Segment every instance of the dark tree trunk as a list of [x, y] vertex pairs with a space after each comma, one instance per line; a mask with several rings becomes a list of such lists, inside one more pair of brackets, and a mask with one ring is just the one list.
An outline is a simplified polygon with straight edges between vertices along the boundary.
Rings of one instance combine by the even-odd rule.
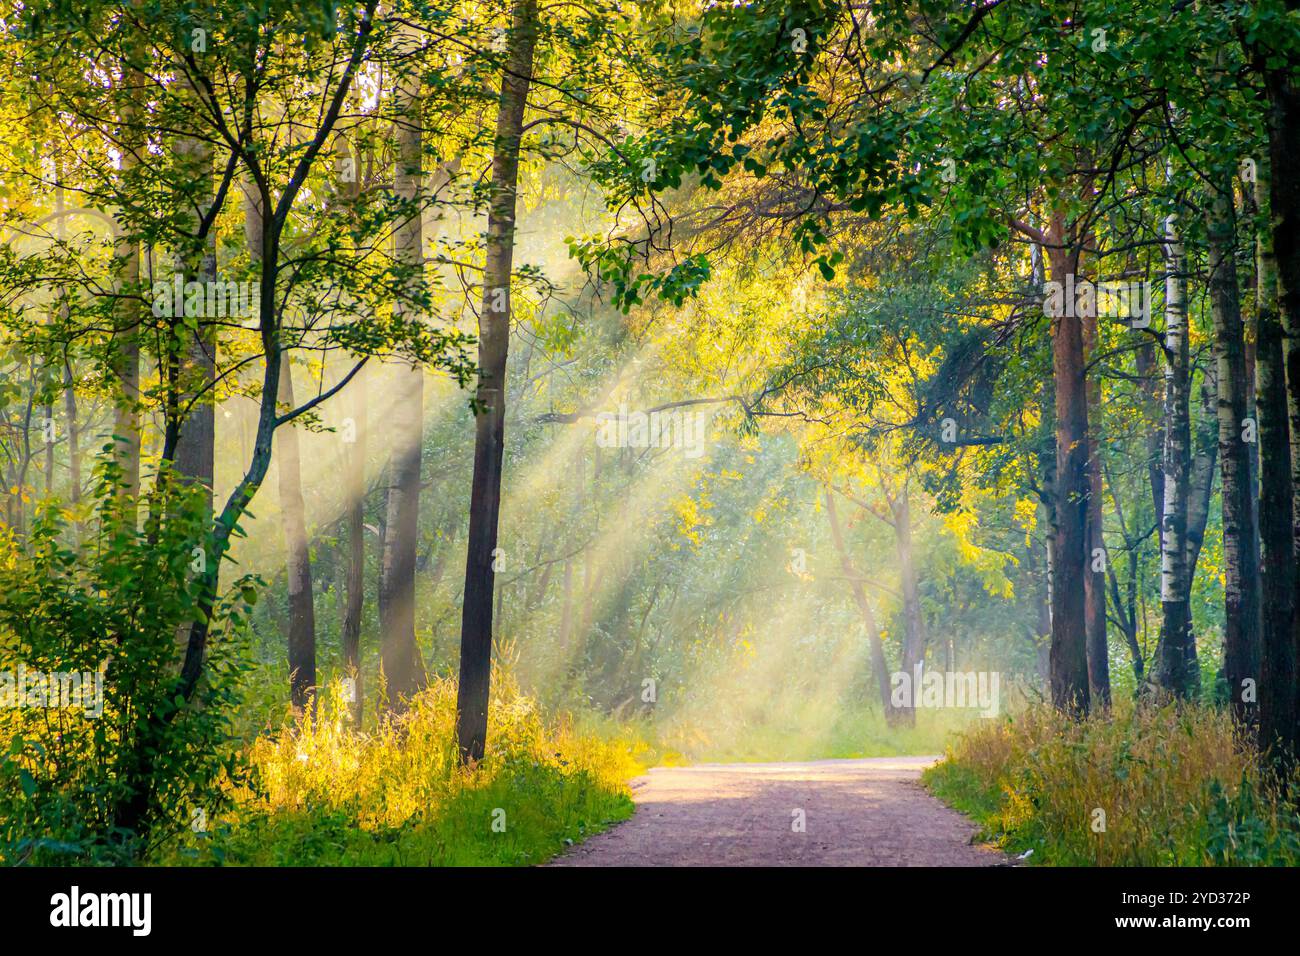
[[115, 331], [112, 366], [118, 385], [114, 406], [114, 460], [121, 473], [120, 481], [123, 494], [130, 499], [137, 498], [140, 490], [140, 433], [139, 410], [140, 385], [139, 328], [141, 312], [140, 302], [134, 298], [140, 281], [140, 248], [138, 242], [118, 238], [116, 254], [123, 262], [121, 284], [125, 297], [120, 299], [118, 325]]
[[359, 726], [363, 713], [363, 691], [360, 654], [361, 628], [365, 594], [365, 461], [367, 418], [366, 382], [362, 374], [353, 383], [353, 425], [356, 439], [345, 449], [345, 474], [347, 501], [348, 545], [348, 561], [346, 575], [346, 602], [342, 630], [342, 648], [345, 665], [353, 682], [352, 721]]
[[[378, 594], [381, 659], [387, 702], [391, 709], [402, 710], [406, 700], [424, 684], [415, 634], [415, 576], [423, 438], [423, 368], [398, 369], [395, 401], [390, 428], [394, 448], [389, 465], [386, 530], [382, 554]], [[423, 131], [418, 79], [406, 78], [397, 84], [398, 117], [395, 123], [396, 156], [394, 179], [396, 197], [412, 205], [395, 231], [396, 256], [416, 273], [415, 283], [422, 282], [423, 242], [422, 212]]]
[[398, 371], [399, 382], [389, 428], [395, 447], [390, 463], [384, 540], [382, 550], [378, 596], [381, 639], [381, 663], [389, 708], [404, 709], [404, 700], [419, 690], [423, 683], [415, 633], [415, 575], [423, 437], [422, 433], [423, 371], [419, 368]]
[[[283, 534], [286, 552], [286, 578], [289, 608], [287, 627], [287, 654], [290, 677], [290, 701], [295, 712], [302, 713], [310, 702], [313, 706], [316, 683], [316, 647], [312, 574], [304, 502], [301, 483], [301, 459], [298, 433], [290, 423], [276, 430], [273, 447], [278, 458], [278, 486]], [[252, 262], [261, 264], [264, 254], [264, 217], [255, 187], [245, 182], [241, 187], [243, 202], [245, 240]], [[280, 352], [277, 403], [282, 414], [296, 407], [289, 352]]]
[[[190, 330], [180, 319], [185, 307], [183, 301], [174, 303], [173, 312], [181, 346], [174, 360], [177, 366], [182, 418], [177, 419], [174, 462], [177, 473], [183, 481], [200, 487], [202, 500], [208, 513], [212, 513], [215, 472], [215, 407], [213, 391], [216, 371], [216, 327], [211, 316], [199, 315]], [[212, 199], [212, 154], [210, 145], [186, 139], [178, 148], [193, 166], [194, 172], [206, 184], [199, 211], [206, 215]], [[187, 262], [184, 257], [177, 260], [177, 267], [200, 283], [214, 283], [217, 277], [215, 230], [210, 230], [202, 239], [197, 262]]]
[[479, 327], [479, 363], [474, 460], [462, 618], [461, 651], [457, 709], [457, 739], [462, 762], [481, 760], [485, 751], [490, 687], [494, 578], [493, 562], [497, 539], [504, 446], [506, 371], [510, 330], [510, 306], [520, 144], [531, 75], [537, 28], [537, 0], [517, 0], [513, 9], [506, 66], [502, 79], [493, 152], [482, 306]]
[[1255, 723], [1258, 708], [1248, 688], [1258, 686], [1260, 655], [1260, 576], [1257, 523], [1251, 480], [1250, 454], [1243, 432], [1249, 414], [1243, 325], [1241, 320], [1235, 260], [1235, 213], [1229, 183], [1214, 193], [1207, 219], [1209, 290], [1214, 329], [1218, 396], [1219, 450], [1221, 470], [1225, 573], [1224, 675], [1235, 715], [1243, 722]]
[[[1106, 607], [1106, 564], [1108, 560], [1103, 533], [1103, 490], [1100, 445], [1095, 433], [1099, 429], [1101, 420], [1100, 382], [1096, 375], [1086, 380], [1088, 415], [1092, 433], [1088, 445], [1088, 484], [1087, 535], [1088, 567], [1085, 573], [1085, 595], [1088, 668], [1091, 700], [1095, 706], [1107, 710], [1111, 702]], [[1085, 352], [1090, 361], [1096, 356], [1098, 345], [1097, 317], [1094, 312], [1082, 318]]]
[[[364, 370], [357, 374], [351, 385], [351, 433], [343, 435], [343, 472], [348, 545], [344, 578], [345, 597], [341, 628], [341, 649], [345, 671], [351, 682], [350, 716], [354, 726], [361, 726], [364, 710], [364, 689], [361, 665], [361, 630], [365, 598], [365, 480], [368, 421], [367, 375]], [[336, 138], [335, 151], [339, 163], [351, 162], [353, 175], [339, 185], [340, 200], [354, 208], [360, 194], [360, 157], [352, 147], [347, 136], [341, 135]]]
[[[114, 219], [114, 256], [122, 263], [118, 290], [123, 295], [118, 299], [110, 365], [119, 386], [114, 397], [114, 461], [120, 471], [121, 490], [133, 507], [140, 490], [140, 423], [139, 419], [140, 375], [139, 333], [142, 314], [141, 263], [141, 246], [138, 239], [129, 235], [130, 224], [120, 219]], [[122, 113], [124, 147], [121, 156], [121, 168], [124, 179], [128, 179], [137, 163], [142, 137], [138, 128], [135, 108], [128, 106]], [[143, 86], [143, 80], [139, 73], [130, 67], [124, 67], [123, 76], [135, 86]]]
[[[299, 713], [313, 703], [316, 684], [316, 646], [312, 576], [301, 476], [299, 437], [293, 424], [277, 428], [276, 437], [280, 501], [285, 544], [289, 611], [288, 634], [288, 660], [290, 675], [291, 706]], [[291, 367], [287, 353], [282, 353], [279, 398], [281, 406], [288, 411], [295, 407]]]
[[[1300, 86], [1296, 83], [1294, 58], [1284, 57], [1280, 68], [1266, 71], [1264, 76], [1269, 108], [1268, 123], [1270, 167], [1272, 172], [1269, 178], [1269, 206], [1272, 241], [1278, 286], [1278, 305], [1284, 332], [1288, 413], [1291, 435], [1293, 509], [1293, 548], [1300, 555], [1300, 455], [1300, 178], [1293, 173], [1300, 153]], [[1300, 729], [1293, 724], [1288, 734], [1275, 722], [1278, 728], [1281, 756], [1289, 762], [1300, 749]], [[1300, 590], [1293, 593], [1293, 654], [1300, 661]], [[1300, 6], [1300, 0], [1287, 0], [1287, 8], [1293, 17]], [[1294, 574], [1294, 587], [1300, 589], [1300, 570]], [[1300, 713], [1300, 700], [1292, 706]], [[1300, 693], [1300, 687], [1293, 687], [1293, 692]]]
[[[1262, 596], [1259, 714], [1261, 744], [1266, 747], [1279, 746], [1287, 754], [1295, 749], [1296, 705], [1296, 653], [1293, 630], [1296, 568], [1290, 424], [1288, 420], [1284, 331], [1278, 305], [1276, 268], [1270, 232], [1265, 227], [1256, 234], [1257, 411], [1260, 466], [1259, 526], [1261, 549]], [[1269, 164], [1261, 163], [1257, 166], [1256, 206], [1268, 210]]]
[[[1082, 717], [1089, 711], [1090, 699], [1087, 653], [1085, 579], [1088, 569], [1087, 537], [1088, 477], [1088, 428], [1082, 329], [1074, 308], [1070, 307], [1051, 319], [1057, 458], [1055, 496], [1055, 532], [1052, 543], [1052, 641], [1050, 653], [1051, 698], [1054, 706], [1064, 713]], [[1062, 283], [1077, 270], [1078, 252], [1069, 248], [1063, 216], [1055, 214], [1049, 231], [1048, 254], [1052, 280]]]

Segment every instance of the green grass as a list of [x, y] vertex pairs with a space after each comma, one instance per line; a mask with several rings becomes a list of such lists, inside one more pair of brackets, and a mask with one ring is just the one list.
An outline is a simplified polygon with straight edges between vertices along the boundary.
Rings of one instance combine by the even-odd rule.
[[[608, 788], [586, 774], [559, 774], [548, 768], [516, 768], [497, 776], [484, 786], [466, 791], [431, 812], [418, 814], [396, 826], [360, 827], [358, 810], [347, 805], [255, 814], [209, 839], [191, 839], [173, 856], [176, 863], [269, 866], [512, 866], [540, 864], [587, 837], [631, 816], [634, 808], [628, 795]], [[496, 810], [504, 810], [503, 829], [493, 830]]]
[[[941, 754], [953, 736], [981, 719], [971, 711], [939, 710], [917, 710], [915, 726], [889, 726], [879, 708], [864, 707], [840, 711], [814, 711], [814, 720], [806, 713], [770, 716], [761, 722], [745, 723], [699, 722], [686, 726], [669, 725], [655, 734], [664, 752], [685, 754], [690, 760], [704, 762], [764, 762]], [[701, 725], [710, 728], [709, 734], [701, 730]]]
[[[1005, 831], [1000, 827], [1001, 815], [1004, 808], [1003, 795], [993, 781], [981, 776], [973, 767], [963, 764], [949, 754], [948, 758], [923, 772], [922, 780], [936, 797], [980, 824], [979, 839], [993, 843], [1005, 851], [1018, 855], [1024, 851], [1037, 848], [1034, 842], [1023, 833]], [[1028, 862], [1043, 862], [1039, 859]]]
[[1156, 708], [1117, 707], [1112, 715], [1073, 723], [1045, 707], [1030, 708], [1012, 718], [973, 727], [948, 748], [945, 760], [926, 772], [922, 779], [936, 796], [973, 818], [992, 842], [1017, 855], [1032, 850], [1028, 863], [1049, 865], [1156, 866], [1295, 865], [1300, 862], [1300, 815], [1227, 713], [1203, 705]]
[[159, 852], [152, 862], [167, 865], [340, 866], [429, 866], [530, 865], [540, 863], [596, 832], [629, 817], [634, 809], [626, 783], [640, 769], [645, 747], [632, 736], [597, 735], [564, 717], [547, 719], [507, 678], [497, 675], [487, 755], [477, 767], [460, 768], [453, 743], [455, 682], [440, 679], [415, 698], [407, 714], [364, 733], [349, 729], [338, 693], [321, 702], [319, 715], [253, 741], [245, 753], [251, 777], [232, 794], [235, 806], [200, 833], [188, 832]]

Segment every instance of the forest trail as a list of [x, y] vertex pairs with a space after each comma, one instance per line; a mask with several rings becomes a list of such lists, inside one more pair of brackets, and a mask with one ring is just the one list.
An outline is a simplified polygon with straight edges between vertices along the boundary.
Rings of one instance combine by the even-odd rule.
[[[989, 866], [1010, 863], [1009, 858], [992, 848], [971, 844], [976, 826], [931, 796], [919, 782], [921, 771], [939, 759], [933, 756], [827, 760], [792, 763], [714, 764], [654, 769], [631, 783], [637, 810], [631, 819], [582, 843], [551, 863], [560, 866], [799, 866]], [[797, 832], [798, 810], [803, 812], [804, 832]]]

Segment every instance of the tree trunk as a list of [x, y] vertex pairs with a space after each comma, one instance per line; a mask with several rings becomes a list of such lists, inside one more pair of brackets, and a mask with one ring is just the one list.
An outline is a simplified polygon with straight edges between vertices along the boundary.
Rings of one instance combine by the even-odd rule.
[[1160, 382], [1162, 377], [1156, 368], [1155, 345], [1152, 341], [1144, 341], [1135, 354], [1136, 370], [1143, 383], [1141, 391], [1142, 400], [1151, 424], [1147, 437], [1147, 467], [1153, 507], [1153, 516], [1158, 529], [1162, 523], [1164, 510], [1163, 429], [1155, 426], [1164, 422]]
[[[1082, 330], [1072, 302], [1051, 320], [1057, 454], [1055, 508], [1055, 532], [1052, 542], [1052, 638], [1050, 654], [1050, 681], [1053, 706], [1065, 713], [1080, 717], [1088, 713], [1090, 702], [1086, 632], [1085, 576], [1087, 572], [1088, 428]], [[1049, 235], [1048, 257], [1053, 281], [1064, 284], [1077, 270], [1078, 252], [1068, 248], [1064, 217], [1054, 213]]]
[[400, 383], [396, 390], [397, 398], [389, 425], [395, 448], [390, 462], [385, 529], [381, 560], [378, 600], [381, 637], [381, 663], [389, 708], [403, 710], [403, 701], [418, 690], [423, 684], [415, 633], [415, 596], [414, 589], [423, 437], [422, 433], [423, 369], [398, 371]]
[[[1287, 754], [1295, 750], [1296, 706], [1296, 653], [1293, 630], [1296, 567], [1290, 427], [1288, 417], [1283, 327], [1278, 308], [1276, 270], [1269, 230], [1261, 228], [1256, 237], [1257, 412], [1260, 465], [1259, 529], [1261, 548], [1262, 600], [1259, 712], [1261, 744], [1266, 747], [1277, 745]], [[1259, 163], [1254, 197], [1258, 208], [1268, 209], [1268, 163]]]
[[1249, 688], [1259, 685], [1260, 595], [1258, 537], [1251, 485], [1250, 452], [1243, 435], [1248, 415], [1244, 336], [1239, 304], [1235, 258], [1235, 213], [1229, 184], [1228, 191], [1219, 188], [1212, 197], [1207, 222], [1209, 289], [1214, 328], [1218, 397], [1219, 451], [1221, 469], [1225, 575], [1224, 673], [1234, 712], [1242, 722], [1255, 723], [1258, 707]]
[[[175, 447], [174, 461], [177, 473], [185, 481], [199, 486], [207, 513], [212, 513], [215, 472], [215, 407], [213, 391], [216, 371], [216, 326], [208, 316], [198, 316], [196, 331], [185, 330], [179, 335], [183, 344], [175, 360], [179, 367], [181, 403], [189, 409], [177, 423], [179, 430]], [[183, 261], [177, 265], [201, 283], [215, 282], [217, 274], [215, 236], [210, 232], [204, 243], [202, 255], [195, 271], [189, 271]], [[176, 302], [175, 314], [183, 313], [184, 305]], [[206, 150], [199, 150], [199, 156], [206, 157]]]
[[927, 640], [915, 567], [910, 519], [910, 505], [906, 482], [897, 497], [889, 501], [899, 566], [904, 615], [904, 638], [901, 665], [902, 671], [912, 683], [912, 698], [908, 707], [904, 708], [903, 719], [908, 724], [915, 724], [915, 707], [920, 698], [920, 687], [915, 680], [918, 665], [923, 666]]
[[[349, 711], [353, 725], [360, 727], [364, 711], [364, 691], [360, 649], [365, 596], [365, 538], [366, 458], [368, 423], [367, 373], [363, 369], [351, 382], [351, 431], [343, 435], [343, 469], [348, 545], [346, 558], [344, 611], [341, 626], [341, 651], [347, 676], [351, 681]], [[335, 152], [340, 165], [351, 163], [351, 177], [343, 177], [339, 187], [341, 200], [354, 208], [361, 191], [361, 157], [355, 153], [346, 134], [336, 137]]]
[[[110, 366], [119, 386], [114, 398], [113, 457], [120, 474], [120, 489], [132, 510], [140, 489], [140, 426], [139, 415], [140, 381], [139, 333], [143, 309], [141, 281], [141, 247], [138, 239], [128, 236], [129, 225], [119, 216], [114, 221], [114, 255], [121, 263], [121, 274], [117, 290], [121, 295], [117, 303]], [[121, 155], [121, 171], [124, 180], [129, 180], [132, 169], [136, 167], [143, 137], [137, 127], [137, 115], [133, 106], [128, 105], [121, 114], [124, 144]], [[134, 69], [123, 64], [123, 78], [139, 88], [144, 85], [143, 77]]]
[[[44, 448], [44, 463], [43, 467], [45, 484], [45, 494], [47, 498], [53, 495], [54, 485], [55, 455], [55, 429], [54, 408], [52, 404], [45, 404], [42, 409], [42, 430], [45, 441]], [[45, 363], [46, 373], [42, 377], [49, 375], [50, 362]]]
[[342, 649], [345, 666], [353, 682], [351, 715], [354, 723], [359, 726], [363, 715], [363, 691], [360, 650], [361, 629], [365, 592], [365, 459], [367, 420], [367, 386], [362, 372], [352, 384], [354, 441], [345, 449], [345, 472], [348, 533], [348, 562], [346, 576], [346, 603], [342, 629]]
[[134, 296], [139, 292], [141, 259], [139, 242], [123, 237], [119, 224], [115, 254], [123, 262], [120, 287], [123, 296], [119, 301], [117, 324], [114, 335], [114, 349], [111, 366], [119, 385], [114, 402], [114, 461], [120, 472], [120, 486], [124, 497], [133, 501], [140, 492], [140, 431], [139, 410], [140, 386], [139, 327], [141, 316], [141, 302]]
[[[290, 673], [291, 706], [301, 713], [309, 704], [313, 705], [316, 682], [316, 645], [312, 575], [301, 476], [299, 437], [294, 425], [290, 424], [277, 429], [275, 438], [278, 463], [279, 491], [285, 544], [289, 611], [288, 634], [288, 661]], [[286, 411], [295, 407], [292, 373], [288, 352], [281, 353], [281, 372], [279, 384], [279, 402]]]
[[[292, 423], [275, 430], [274, 447], [278, 462], [278, 489], [286, 554], [286, 571], [289, 611], [287, 626], [287, 654], [290, 677], [290, 701], [295, 713], [302, 713], [309, 703], [314, 707], [316, 683], [316, 645], [312, 573], [301, 477], [301, 459], [298, 433]], [[256, 190], [250, 183], [242, 183], [242, 189], [245, 240], [251, 260], [256, 264], [263, 261], [264, 220]], [[283, 413], [296, 408], [289, 352], [281, 351], [279, 358], [280, 369], [276, 402]]]
[[[596, 591], [600, 580], [596, 570], [593, 551], [589, 549], [584, 555], [580, 608], [578, 616], [578, 634], [584, 646], [591, 634], [593, 625], [593, 617], [597, 601]], [[590, 488], [588, 488], [585, 469], [582, 478], [582, 493], [579, 500], [580, 511], [587, 507], [586, 502], [590, 500], [599, 500], [600, 479], [603, 457], [597, 452], [593, 457], [591, 468]], [[600, 514], [598, 510], [593, 515], [595, 526], [594, 532], [598, 537], [600, 530]]]
[[[279, 394], [280, 358], [280, 315], [277, 295], [281, 237], [288, 211], [300, 192], [318, 146], [328, 136], [337, 117], [337, 108], [355, 75], [373, 25], [374, 0], [364, 0], [354, 49], [339, 81], [336, 105], [329, 110], [315, 143], [299, 161], [297, 172], [280, 196], [281, 215], [263, 217], [261, 249], [265, 265], [258, 293], [258, 322], [263, 361], [255, 440], [247, 467], [215, 517], [208, 537], [209, 553], [197, 585], [196, 611], [185, 642], [183, 661], [175, 683], [175, 698], [182, 702], [191, 702], [201, 681], [213, 614], [219, 598], [221, 565], [242, 517], [266, 478], [272, 456], [273, 434], [280, 423], [276, 398]], [[126, 784], [111, 810], [115, 827], [145, 835], [149, 829], [157, 801], [152, 781], [142, 768], [165, 751], [167, 729], [185, 707], [177, 707], [145, 715], [145, 724], [119, 770], [118, 779]], [[272, 199], [269, 190], [259, 189], [259, 208], [270, 209]], [[175, 435], [168, 435], [163, 445], [175, 440]]]
[[70, 359], [64, 362], [64, 407], [67, 424], [70, 484], [69, 499], [74, 505], [80, 501], [81, 487], [81, 478], [78, 415], [75, 388], [75, 381]]
[[1189, 594], [1187, 528], [1189, 492], [1190, 438], [1190, 367], [1183, 250], [1172, 214], [1166, 222], [1165, 386], [1161, 534], [1161, 595], [1162, 623], [1154, 671], [1155, 682], [1161, 690], [1179, 699], [1193, 696], [1195, 685]]
[[[1204, 540], [1212, 500], [1217, 460], [1217, 374], [1212, 366], [1205, 371], [1201, 388], [1200, 408], [1193, 432], [1193, 449], [1188, 481], [1189, 486], [1188, 499], [1186, 576], [1189, 597]], [[1194, 638], [1190, 649], [1196, 653]]]
[[465, 762], [481, 760], [485, 751], [490, 685], [494, 572], [503, 459], [507, 359], [510, 330], [511, 288], [520, 146], [523, 121], [532, 70], [537, 28], [537, 0], [517, 0], [513, 10], [506, 67], [502, 78], [492, 164], [483, 294], [479, 326], [479, 378], [477, 390], [475, 447], [462, 618], [461, 653], [457, 709], [457, 737], [461, 759]]
[[[1278, 286], [1278, 305], [1286, 340], [1285, 352], [1288, 412], [1291, 433], [1294, 545], [1296, 553], [1300, 555], [1300, 497], [1300, 469], [1300, 178], [1294, 175], [1294, 166], [1300, 154], [1300, 89], [1293, 74], [1294, 59], [1284, 58], [1282, 68], [1266, 72], [1265, 83], [1269, 105], [1268, 127], [1270, 164], [1269, 191], [1270, 222]], [[1293, 596], [1293, 646], [1300, 661], [1300, 572], [1296, 572], [1294, 584], [1297, 589]], [[1287, 760], [1295, 757], [1300, 730], [1293, 726], [1289, 735], [1280, 738], [1285, 746], [1290, 740], [1290, 750], [1281, 754]], [[1293, 14], [1300, 6], [1298, 0], [1288, 0], [1287, 7]], [[1300, 712], [1300, 701], [1294, 707]]]
[[[1107, 709], [1111, 702], [1106, 607], [1106, 552], [1103, 531], [1103, 490], [1100, 445], [1093, 433], [1088, 441], [1088, 484], [1087, 535], [1088, 567], [1085, 573], [1085, 594], [1088, 672], [1091, 698], [1095, 706]], [[1101, 423], [1100, 381], [1095, 375], [1085, 381], [1088, 416], [1094, 433]], [[1095, 311], [1082, 317], [1082, 331], [1086, 356], [1090, 359], [1096, 356], [1098, 345], [1097, 319]]]
[[572, 597], [573, 589], [572, 560], [567, 558], [563, 561], [561, 613], [559, 627], [559, 646], [562, 652], [567, 650], [570, 643], [570, 636], [572, 616]]
[[[883, 713], [888, 723], [892, 725], [898, 721], [899, 713], [891, 704], [891, 690], [890, 676], [878, 625], [859, 574], [846, 547], [832, 490], [827, 486], [824, 490], [833, 543], [836, 549], [842, 571], [849, 581], [853, 597], [863, 617], [868, 639], [872, 672], [876, 682]], [[908, 680], [912, 677], [909, 671]]]
[[[403, 710], [405, 700], [423, 685], [415, 632], [415, 575], [423, 437], [423, 367], [397, 370], [398, 381], [390, 429], [394, 447], [389, 466], [386, 531], [383, 547], [378, 594], [381, 640], [381, 661], [389, 708]], [[404, 77], [398, 84], [394, 184], [397, 197], [417, 208], [406, 210], [407, 218], [395, 228], [396, 256], [416, 272], [415, 282], [422, 282], [423, 245], [422, 204], [423, 133], [418, 79]]]
[[[171, 322], [176, 329], [179, 346], [171, 357], [173, 400], [171, 430], [171, 458], [182, 481], [198, 486], [208, 514], [212, 514], [215, 461], [215, 411], [213, 389], [215, 379], [216, 326], [203, 308], [191, 324], [185, 322], [186, 297], [182, 296], [173, 305]], [[200, 218], [206, 215], [214, 198], [213, 186], [212, 147], [203, 141], [185, 138], [176, 145], [177, 153], [202, 185], [193, 219], [195, 245], [178, 249], [174, 267], [187, 279], [206, 284], [216, 282], [217, 270], [215, 227], [200, 238]]]

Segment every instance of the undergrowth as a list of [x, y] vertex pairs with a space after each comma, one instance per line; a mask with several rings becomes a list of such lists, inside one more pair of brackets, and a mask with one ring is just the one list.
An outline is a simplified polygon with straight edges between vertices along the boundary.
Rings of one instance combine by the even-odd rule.
[[1033, 863], [1055, 865], [1144, 866], [1295, 865], [1300, 862], [1300, 816], [1228, 713], [1209, 706], [1117, 707], [1111, 715], [1073, 722], [1045, 706], [1033, 706], [1008, 719], [974, 725], [950, 744], [944, 761], [927, 771], [924, 781], [938, 797], [978, 820], [989, 840]]
[[633, 808], [625, 782], [639, 770], [643, 746], [630, 736], [616, 738], [578, 729], [570, 718], [546, 719], [509, 678], [498, 675], [492, 702], [488, 752], [475, 768], [457, 766], [454, 738], [456, 687], [453, 680], [437, 679], [411, 701], [406, 712], [362, 733], [348, 727], [348, 708], [338, 684], [319, 703], [318, 713], [275, 733], [258, 737], [248, 749], [249, 783], [232, 796], [235, 809], [208, 821], [200, 810], [191, 831], [161, 854], [158, 863], [276, 865], [527, 865], [543, 861], [577, 841], [631, 815]]

